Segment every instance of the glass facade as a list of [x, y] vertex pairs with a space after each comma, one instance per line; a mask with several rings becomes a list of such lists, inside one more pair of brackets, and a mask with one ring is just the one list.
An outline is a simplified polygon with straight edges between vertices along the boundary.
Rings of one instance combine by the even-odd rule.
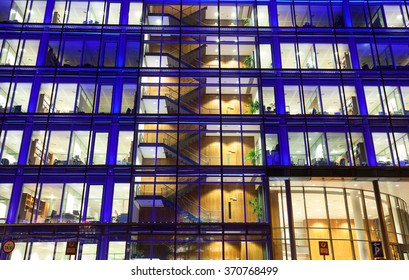
[[1, 0], [0, 8], [0, 243], [12, 238], [17, 247], [10, 256], [0, 253], [0, 259], [71, 259], [64, 253], [68, 241], [78, 241], [77, 259], [148, 259], [203, 260], [322, 259], [317, 242], [328, 241], [330, 254], [325, 258], [336, 260], [373, 260], [372, 242], [382, 242], [385, 259], [409, 259], [409, 65], [409, 5], [403, 1], [329, 1], [265, 0], [244, 1], [181, 0], [177, 1], [123, 0]]

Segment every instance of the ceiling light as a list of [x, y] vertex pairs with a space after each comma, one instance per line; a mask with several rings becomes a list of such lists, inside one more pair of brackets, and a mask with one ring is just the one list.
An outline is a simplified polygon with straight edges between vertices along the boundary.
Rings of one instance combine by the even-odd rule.
[[217, 12], [215, 12], [214, 15], [216, 17], [218, 17], [219, 13]]

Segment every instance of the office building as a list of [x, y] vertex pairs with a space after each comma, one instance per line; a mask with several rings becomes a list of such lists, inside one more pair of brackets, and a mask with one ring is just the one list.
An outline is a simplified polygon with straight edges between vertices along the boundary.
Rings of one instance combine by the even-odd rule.
[[[176, 1], [144, 0], [0, 0], [0, 243], [12, 239], [17, 246], [10, 256], [1, 253], [1, 259], [70, 259], [66, 254], [67, 242], [75, 242], [75, 259], [210, 259], [215, 260], [272, 259], [287, 260], [334, 259], [361, 260], [383, 258], [372, 250], [375, 242], [380, 242], [385, 259], [409, 259], [409, 47], [409, 5], [408, 1], [336, 0], [316, 1], [280, 0], [216, 1], [182, 0]], [[328, 255], [321, 255], [319, 241], [328, 245]]]

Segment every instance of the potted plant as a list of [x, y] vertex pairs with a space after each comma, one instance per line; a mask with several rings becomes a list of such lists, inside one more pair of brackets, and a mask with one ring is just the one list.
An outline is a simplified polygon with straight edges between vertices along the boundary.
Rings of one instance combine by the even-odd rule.
[[254, 60], [251, 56], [247, 56], [244, 61], [244, 66], [245, 64], [246, 68], [254, 68]]
[[244, 21], [244, 26], [250, 26], [251, 20], [251, 18], [247, 17]]
[[261, 156], [261, 151], [258, 149], [251, 149], [250, 151], [245, 158], [246, 162], [247, 160], [251, 160], [252, 164], [252, 165], [256, 165], [256, 164], [258, 160]]
[[249, 109], [249, 113], [253, 114], [257, 112], [259, 109], [260, 104], [258, 100], [254, 101], [251, 97], [248, 98], [249, 104], [247, 106]]
[[263, 216], [263, 208], [260, 202], [257, 197], [256, 197], [249, 199], [249, 205], [252, 206], [253, 214], [255, 214], [259, 222], [262, 220]]

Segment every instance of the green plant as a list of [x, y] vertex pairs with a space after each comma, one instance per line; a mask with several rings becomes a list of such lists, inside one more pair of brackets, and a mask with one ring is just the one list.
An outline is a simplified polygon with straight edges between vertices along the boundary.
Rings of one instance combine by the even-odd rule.
[[259, 108], [260, 104], [258, 100], [254, 101], [251, 97], [248, 98], [249, 104], [247, 106], [249, 109], [249, 113], [253, 114], [256, 113]]
[[247, 155], [246, 154], [245, 160], [248, 161], [246, 160], [251, 160], [252, 164], [255, 165], [256, 165], [256, 164], [258, 160], [261, 156], [261, 151], [258, 149], [251, 149]]
[[251, 20], [250, 18], [246, 18], [244, 21], [244, 26], [250, 26]]
[[256, 196], [255, 198], [254, 198], [252, 198], [248, 201], [250, 206], [252, 206], [253, 211], [253, 215], [254, 213], [260, 221], [263, 217], [263, 209], [262, 205]]
[[254, 60], [251, 56], [247, 56], [244, 61], [244, 63], [247, 69], [248, 68], [253, 68], [254, 66]]

